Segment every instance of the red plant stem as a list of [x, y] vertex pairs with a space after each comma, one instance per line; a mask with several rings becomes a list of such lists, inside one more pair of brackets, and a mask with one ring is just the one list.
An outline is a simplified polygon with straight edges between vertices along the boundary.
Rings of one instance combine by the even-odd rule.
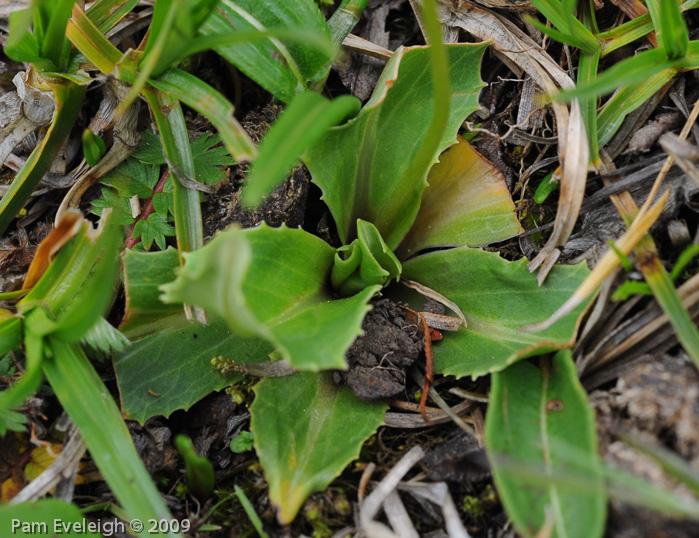
[[140, 238], [136, 239], [133, 236], [134, 229], [137, 222], [141, 220], [146, 220], [154, 212], [153, 201], [153, 197], [155, 193], [163, 192], [165, 183], [170, 175], [169, 168], [166, 168], [158, 183], [154, 189], [153, 193], [144, 206], [130, 230], [128, 238], [126, 239], [125, 246], [127, 249], [131, 249], [140, 242]]
[[426, 360], [425, 373], [423, 388], [419, 409], [423, 418], [427, 423], [431, 422], [426, 415], [426, 403], [429, 390], [434, 378], [434, 363], [432, 351], [432, 343], [431, 332], [424, 315], [420, 312], [418, 312], [420, 330], [423, 332], [423, 341]]

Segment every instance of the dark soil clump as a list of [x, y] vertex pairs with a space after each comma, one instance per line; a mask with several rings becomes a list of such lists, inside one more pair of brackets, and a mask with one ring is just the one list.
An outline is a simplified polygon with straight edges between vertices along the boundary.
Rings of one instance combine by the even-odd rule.
[[397, 305], [386, 298], [374, 303], [374, 308], [364, 319], [362, 326], [364, 335], [357, 338], [346, 354], [349, 367], [347, 372], [335, 372], [335, 379], [337, 383], [343, 382], [350, 386], [358, 398], [368, 400], [388, 398], [396, 396], [404, 390], [406, 377], [405, 370], [417, 360], [423, 348], [422, 341], [415, 326], [407, 323], [404, 311]]
[[[231, 168], [228, 176], [213, 194], [207, 196], [202, 206], [204, 233], [206, 238], [212, 237], [218, 230], [223, 230], [235, 222], [245, 228], [256, 226], [265, 221], [269, 226], [278, 227], [284, 224], [295, 229], [303, 225], [306, 208], [306, 201], [311, 177], [303, 165], [298, 166], [283, 183], [278, 186], [264, 201], [262, 205], [254, 209], [244, 209], [240, 201], [242, 184], [248, 172], [249, 165], [244, 162]], [[281, 106], [269, 105], [260, 111], [248, 113], [241, 124], [257, 144], [281, 111]]]

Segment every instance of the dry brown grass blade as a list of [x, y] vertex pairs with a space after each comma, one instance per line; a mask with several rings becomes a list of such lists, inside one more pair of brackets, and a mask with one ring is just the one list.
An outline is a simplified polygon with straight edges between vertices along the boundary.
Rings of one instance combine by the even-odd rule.
[[[554, 93], [560, 88], [572, 88], [575, 84], [538, 44], [509, 21], [470, 2], [464, 1], [457, 7], [446, 0], [440, 0], [440, 15], [442, 23], [448, 26], [458, 27], [485, 41], [491, 41], [494, 49], [529, 75], [540, 88], [549, 93]], [[565, 244], [575, 225], [583, 200], [589, 160], [589, 149], [579, 104], [574, 100], [570, 110], [561, 102], [553, 102], [552, 106], [558, 126], [561, 192], [553, 233], [539, 254], [529, 265], [530, 272], [542, 267], [537, 279], [542, 283], [558, 255], [557, 247]]]
[[[540, 323], [522, 328], [528, 332], [537, 332], [546, 329], [572, 311], [578, 306], [598, 288], [606, 278], [610, 276], [620, 262], [617, 252], [613, 249], [609, 249], [585, 280], [568, 300], [548, 319]], [[659, 201], [646, 213], [637, 217], [625, 233], [619, 238], [615, 244], [616, 249], [625, 255], [629, 254], [661, 215], [669, 197], [670, 189], [667, 189]]]
[[385, 48], [375, 44], [367, 40], [353, 34], [349, 34], [344, 40], [342, 44], [345, 47], [350, 50], [376, 58], [380, 60], [387, 61], [392, 57], [393, 52]]

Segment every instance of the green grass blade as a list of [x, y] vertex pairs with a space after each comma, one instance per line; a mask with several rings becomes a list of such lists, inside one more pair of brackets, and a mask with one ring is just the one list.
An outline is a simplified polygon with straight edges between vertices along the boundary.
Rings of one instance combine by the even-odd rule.
[[602, 57], [646, 35], [652, 31], [653, 27], [650, 15], [647, 14], [610, 29], [597, 35], [602, 44]]
[[[590, 161], [593, 165], [600, 162], [597, 117], [597, 97], [593, 96], [583, 98], [579, 99], [583, 119], [590, 149]], [[600, 52], [598, 51], [592, 55], [581, 53], [578, 68], [578, 84], [591, 84], [597, 75], [598, 65], [599, 67]]]
[[60, 0], [52, 2], [51, 11], [51, 15], [45, 36], [40, 43], [42, 57], [47, 58], [53, 62], [58, 68], [58, 70], [62, 70], [70, 51], [70, 49], [65, 37], [66, 26], [75, 0]]
[[139, 2], [139, 0], [100, 0], [93, 5], [87, 12], [87, 16], [98, 29], [103, 33], [105, 33], [112, 29], [126, 14], [130, 13]]
[[200, 79], [180, 69], [172, 69], [157, 79], [150, 81], [151, 86], [174, 97], [192, 108], [207, 118], [217, 129], [226, 148], [237, 162], [252, 160], [258, 154], [255, 146], [247, 133], [234, 117], [234, 107], [223, 95]]
[[342, 42], [358, 22], [369, 0], [344, 0], [327, 22], [331, 34], [334, 47], [339, 48]]
[[684, 459], [674, 452], [659, 444], [631, 435], [621, 435], [622, 442], [623, 441], [651, 458], [661, 466], [666, 473], [685, 485], [699, 496], [699, 472], [694, 468]]
[[[602, 42], [602, 57], [617, 49], [624, 46], [649, 33], [654, 29], [650, 14], [646, 14], [597, 35], [598, 39]], [[699, 4], [699, 0], [687, 0], [678, 7], [682, 12], [694, 8]]]
[[679, 256], [677, 261], [673, 267], [670, 275], [673, 282], [680, 276], [682, 272], [687, 266], [699, 253], [699, 245], [695, 244], [692, 244], [685, 249]]
[[32, 62], [40, 69], [49, 69], [55, 67], [49, 62], [42, 58], [40, 52], [40, 45], [35, 35], [30, 30], [33, 17], [33, 10], [29, 7], [28, 9], [16, 11], [10, 14], [9, 19], [9, 34], [4, 46], [4, 53], [10, 58], [19, 62]]
[[185, 462], [187, 478], [187, 484], [190, 491], [199, 499], [205, 500], [211, 493], [215, 482], [213, 465], [208, 459], [199, 455], [195, 449], [193, 443], [187, 436], [180, 434], [175, 439], [175, 446]]
[[342, 96], [330, 102], [320, 95], [312, 92], [305, 92], [296, 96], [287, 108], [272, 126], [261, 142], [259, 155], [251, 167], [242, 196], [243, 204], [248, 207], [256, 206], [284, 179], [305, 149], [320, 139], [328, 129], [359, 111], [361, 104], [356, 98], [349, 96]]
[[269, 535], [264, 530], [260, 519], [254, 508], [242, 489], [236, 485], [234, 487], [235, 494], [254, 528], [260, 538], [269, 538]]
[[598, 117], [598, 136], [600, 147], [604, 146], [618, 130], [626, 116], [641, 105], [674, 77], [678, 70], [673, 67], [659, 72], [640, 83], [624, 87], [605, 103]]
[[194, 165], [189, 141], [187, 128], [179, 101], [167, 93], [147, 87], [143, 91], [157, 125], [163, 148], [170, 169], [173, 186], [175, 224], [179, 253], [197, 250], [203, 246], [203, 233], [201, 211], [198, 192], [185, 186], [180, 179], [193, 182], [195, 177]]
[[647, 235], [636, 250], [641, 261], [641, 269], [646, 281], [662, 309], [668, 317], [675, 330], [679, 341], [687, 352], [699, 367], [699, 331], [681, 300], [671, 279], [658, 257], [653, 244], [652, 252], [645, 245], [653, 241]]
[[41, 143], [36, 147], [22, 168], [15, 177], [9, 189], [0, 201], [0, 235], [4, 232], [23, 206], [48, 169], [70, 132], [79, 113], [84, 93], [84, 87], [72, 83], [64, 80], [51, 82], [56, 102], [56, 110], [53, 122]]
[[[593, 166], [601, 162], [599, 155], [599, 144], [597, 132], [597, 109], [598, 101], [596, 97], [590, 97], [579, 100], [584, 123], [590, 149], [590, 162]], [[577, 84], [590, 84], [597, 76], [601, 52], [599, 49], [592, 54], [581, 52], [578, 67], [578, 73]], [[597, 30], [597, 26], [594, 9], [592, 2], [586, 2], [582, 15], [582, 22], [591, 32]]]
[[113, 72], [117, 63], [121, 60], [122, 54], [103, 34], [79, 6], [76, 5], [73, 10], [72, 17], [66, 28], [66, 36], [77, 49], [93, 64], [104, 74], [109, 74]]
[[645, 0], [654, 26], [657, 32], [659, 48], [664, 50], [668, 59], [672, 60], [681, 58], [686, 55], [689, 42], [688, 30], [682, 15], [680, 7], [676, 0]]
[[557, 97], [564, 100], [569, 101], [576, 98], [580, 99], [600, 96], [614, 91], [623, 86], [628, 86], [646, 81], [646, 80], [664, 70], [679, 66], [679, 60], [667, 60], [664, 50], [654, 49], [645, 51], [616, 64], [602, 73], [594, 80], [584, 85], [580, 85], [574, 89], [560, 92]]
[[[55, 356], [42, 362], [43, 370], [62, 406], [80, 430], [89, 451], [103, 476], [130, 518], [138, 518], [145, 526], [145, 530], [137, 535], [144, 537], [150, 536], [147, 532], [149, 519], [168, 520], [172, 518], [160, 494], [153, 483], [133, 444], [130, 434], [113, 399], [79, 345], [70, 345], [56, 338], [49, 338], [48, 344]], [[164, 536], [179, 537], [179, 533], [167, 532]]]
[[[537, 8], [558, 30], [556, 39], [563, 38], [563, 42], [575, 46], [587, 54], [593, 54], [601, 48], [600, 42], [580, 21], [575, 18], [573, 9], [576, 3], [567, 1], [563, 5], [559, 2], [555, 0], [532, 0], [532, 2]], [[544, 25], [540, 23], [536, 24], [531, 18], [529, 20], [541, 30], [547, 33], [550, 29], [543, 30]]]

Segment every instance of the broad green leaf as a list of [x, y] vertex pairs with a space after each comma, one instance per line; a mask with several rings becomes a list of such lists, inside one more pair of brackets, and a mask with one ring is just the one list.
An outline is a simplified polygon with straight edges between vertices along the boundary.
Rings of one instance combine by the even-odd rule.
[[161, 286], [164, 302], [182, 302], [202, 307], [225, 318], [234, 330], [243, 336], [256, 336], [270, 340], [294, 368], [314, 371], [332, 368], [346, 368], [344, 354], [361, 330], [361, 322], [368, 309], [367, 303], [379, 287], [370, 287], [351, 297], [335, 300], [326, 285], [333, 262], [334, 249], [318, 238], [300, 229], [272, 228], [263, 223], [260, 227], [243, 230], [233, 228], [217, 234], [214, 239], [198, 252], [186, 254], [184, 267], [175, 281]]
[[419, 211], [410, 230], [397, 251], [400, 258], [406, 258], [428, 248], [450, 246], [478, 246], [506, 239], [523, 231], [515, 214], [515, 206], [501, 172], [462, 138], [458, 136], [458, 143], [441, 154], [438, 163], [433, 167], [428, 176], [429, 185], [424, 191]]
[[124, 226], [131, 225], [135, 220], [132, 214], [132, 209], [128, 198], [120, 196], [117, 192], [112, 189], [101, 189], [102, 198], [94, 200], [92, 203], [93, 208], [91, 212], [101, 217], [105, 209], [111, 209], [114, 221], [117, 224]]
[[342, 296], [348, 296], [359, 292], [370, 286], [387, 286], [392, 279], [398, 279], [401, 272], [401, 264], [393, 253], [388, 247], [374, 225], [359, 219], [357, 223], [358, 237], [350, 244], [337, 249], [331, 273], [331, 283], [334, 289]]
[[[172, 517], [160, 493], [153, 483], [133, 444], [129, 431], [112, 397], [78, 344], [69, 345], [53, 337], [49, 337], [47, 344], [52, 356], [43, 359], [42, 368], [53, 390], [64, 409], [79, 429], [87, 447], [97, 466], [129, 518], [137, 518], [144, 522], [151, 518], [170, 520]], [[163, 534], [172, 538], [182, 536], [178, 533], [168, 532]], [[147, 528], [137, 534], [143, 537], [148, 536]]]
[[304, 89], [306, 82], [318, 80], [324, 76], [329, 55], [303, 46], [303, 34], [326, 37], [331, 42], [330, 33], [323, 16], [313, 0], [297, 0], [293, 2], [281, 2], [274, 0], [221, 0], [216, 11], [202, 26], [201, 33], [205, 36], [221, 35], [235, 31], [288, 29], [298, 31], [299, 39], [270, 39], [241, 44], [219, 46], [214, 50], [283, 102], [289, 102], [296, 93], [298, 88]]
[[[213, 185], [226, 178], [226, 167], [233, 165], [234, 161], [223, 146], [218, 145], [220, 141], [220, 136], [213, 136], [208, 133], [204, 133], [191, 142], [191, 146], [196, 180], [207, 185]], [[160, 139], [152, 130], [148, 129], [142, 133], [142, 138], [138, 149], [131, 155], [132, 159], [148, 164], [155, 165], [166, 164], [166, 161]], [[157, 176], [155, 182], [150, 186], [154, 186], [157, 182]], [[115, 174], [111, 171], [110, 176]]]
[[348, 387], [339, 387], [334, 384], [331, 374], [300, 373], [289, 377], [264, 379], [255, 388], [256, 397], [251, 407], [251, 429], [254, 435], [255, 446], [269, 484], [269, 498], [278, 507], [278, 519], [283, 524], [289, 524], [293, 519], [310, 493], [322, 490], [358, 455], [363, 443], [381, 425], [387, 407], [385, 403], [358, 400]]
[[34, 502], [26, 502], [18, 504], [0, 506], [0, 533], [4, 536], [31, 537], [53, 537], [60, 535], [69, 538], [78, 538], [87, 537], [98, 538], [103, 535], [94, 531], [84, 525], [85, 519], [82, 513], [76, 505], [57, 499], [41, 499]]
[[429, 60], [429, 48], [419, 47], [397, 50], [387, 65], [372, 96], [357, 117], [339, 128], [331, 129], [323, 140], [307, 151], [304, 160], [314, 179], [323, 191], [323, 198], [334, 216], [341, 240], [346, 244], [353, 240], [357, 218], [371, 222], [376, 226], [390, 248], [396, 248], [415, 218], [426, 183], [427, 172], [442, 150], [453, 144], [459, 127], [467, 115], [478, 108], [477, 96], [483, 85], [479, 77], [480, 63], [485, 45], [460, 44], [447, 46], [451, 78], [451, 94], [448, 124], [444, 135], [430, 163], [424, 168], [413, 163], [426, 139], [426, 132], [430, 125], [434, 99]]
[[176, 275], [175, 270], [179, 265], [179, 256], [175, 249], [169, 248], [165, 251], [149, 253], [127, 250], [123, 256], [126, 303], [125, 312], [120, 329], [133, 339], [148, 333], [148, 324], [181, 310], [178, 306], [163, 303], [159, 298], [161, 293], [158, 286], [166, 282], [172, 281]]
[[210, 360], [219, 355], [241, 362], [262, 362], [268, 360], [273, 347], [260, 339], [244, 339], [232, 333], [225, 322], [216, 318], [207, 326], [187, 322], [183, 313], [179, 312], [150, 325], [152, 333], [140, 339], [114, 356], [114, 364], [121, 396], [122, 408], [127, 417], [142, 423], [150, 417], [156, 415], [168, 416], [177, 409], [187, 409], [210, 392], [221, 389], [238, 381], [242, 376], [238, 374], [223, 376], [211, 366]]
[[175, 229], [169, 224], [158, 214], [154, 213], [147, 219], [139, 220], [134, 227], [133, 234], [134, 239], [140, 238], [146, 250], [150, 249], [154, 241], [160, 249], [166, 249], [166, 237], [171, 237], [175, 235]]
[[[607, 500], [603, 475], [598, 456], [594, 415], [577, 377], [577, 372], [569, 351], [556, 353], [548, 367], [538, 368], [527, 362], [521, 362], [493, 375], [485, 429], [486, 444], [496, 486], [506, 511], [520, 534], [527, 537], [534, 536], [544, 525], [548, 511], [553, 520], [553, 538], [593, 538], [602, 536], [605, 526]], [[596, 485], [594, 490], [579, 490], [574, 486], [551, 481], [546, 485], [536, 485], [522, 480], [500, 462], [524, 465], [545, 469], [542, 479], [559, 473], [584, 472]]]
[[[116, 292], [120, 247], [123, 241], [123, 234], [109, 212], [100, 221], [99, 234], [95, 240], [94, 253], [95, 261], [84, 281], [74, 279], [62, 281], [64, 287], [72, 285], [72, 296], [62, 309], [53, 312], [56, 317], [56, 325], [51, 334], [65, 342], [76, 342], [82, 340], [87, 332], [105, 313], [111, 305], [111, 300]], [[46, 302], [51, 301], [52, 297], [48, 295]]]
[[[538, 333], [523, 332], [523, 328], [548, 318], [569, 298], [588, 273], [584, 265], [555, 267], [540, 288], [535, 277], [527, 270], [527, 259], [511, 262], [505, 261], [498, 254], [466, 247], [426, 254], [403, 264], [403, 276], [435, 290], [457, 304], [465, 315], [468, 326], [450, 334], [433, 347], [436, 372], [461, 377], [469, 375], [475, 377], [498, 371], [522, 358], [570, 346], [573, 342], [581, 313], [582, 306], [548, 329]], [[418, 308], [423, 305], [417, 301], [414, 306]]]
[[299, 159], [303, 152], [321, 139], [329, 129], [357, 112], [362, 104], [353, 96], [341, 96], [331, 101], [313, 92], [305, 92], [296, 96], [272, 126], [262, 140], [259, 154], [251, 167], [242, 196], [243, 203], [248, 207], [256, 206], [282, 181]]
[[140, 198], [145, 199], [149, 198], [153, 193], [153, 189], [158, 182], [160, 174], [158, 166], [151, 164], [147, 164], [136, 159], [129, 158], [104, 176], [100, 182], [116, 189], [122, 197], [129, 198], [136, 195]]

